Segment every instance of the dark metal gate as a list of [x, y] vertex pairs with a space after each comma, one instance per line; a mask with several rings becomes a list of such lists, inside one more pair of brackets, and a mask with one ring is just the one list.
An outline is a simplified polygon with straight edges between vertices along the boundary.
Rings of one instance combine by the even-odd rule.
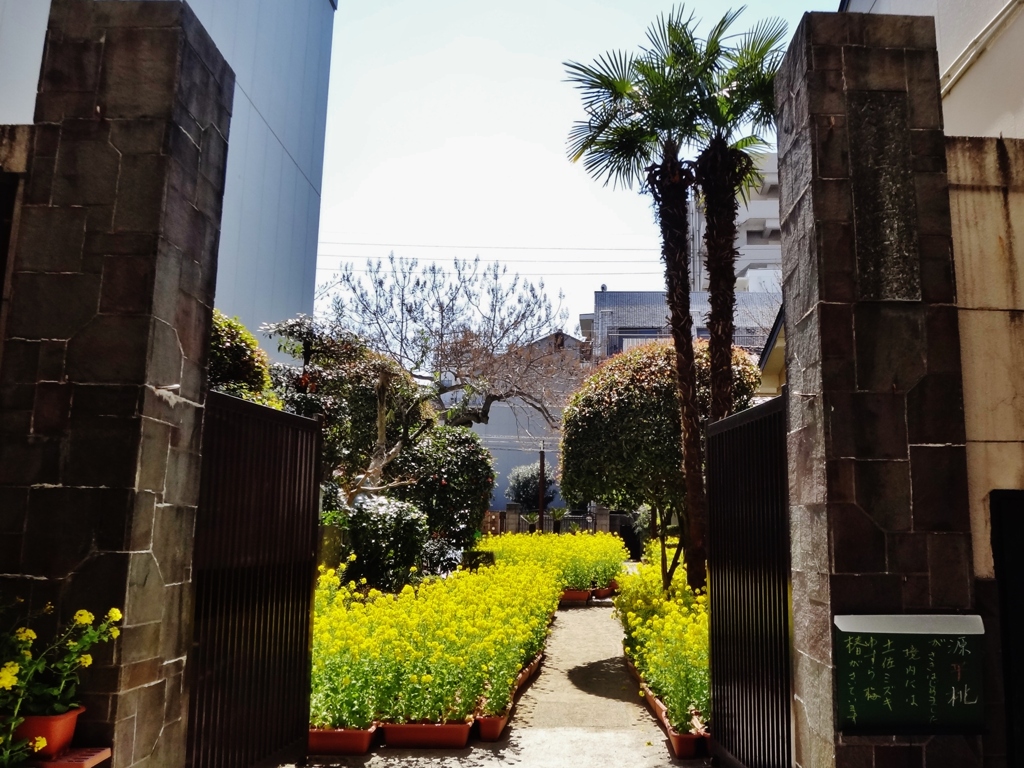
[[[1019, 649], [1024, 641], [1024, 567], [1019, 554], [1020, 544], [1024, 539], [1024, 490], [994, 490], [990, 492], [991, 536], [999, 607], [998, 618], [988, 615], [984, 620], [999, 627], [1001, 644], [995, 648], [992, 657], [1001, 660], [1003, 669], [1003, 702], [1002, 709], [1006, 719], [1006, 765], [1020, 766], [1024, 761], [1024, 661], [1014, 649]], [[996, 645], [996, 639], [990, 638], [989, 643]], [[983, 581], [979, 579], [979, 589], [983, 588]]]
[[724, 765], [746, 768], [790, 768], [792, 762], [790, 706], [790, 635], [791, 621], [785, 395], [709, 426], [707, 460], [709, 512], [709, 561], [713, 752]]
[[193, 572], [195, 603], [194, 645], [188, 660], [191, 682], [187, 764], [192, 768], [244, 768], [304, 757], [309, 708], [312, 578], [314, 574], [318, 515], [320, 432], [318, 422], [274, 410], [211, 391], [207, 400], [203, 433], [201, 489], [197, 515]]

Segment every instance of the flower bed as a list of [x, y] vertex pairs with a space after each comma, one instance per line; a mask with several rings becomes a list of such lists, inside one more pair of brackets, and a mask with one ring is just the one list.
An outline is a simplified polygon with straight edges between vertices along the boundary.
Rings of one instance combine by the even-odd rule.
[[599, 532], [594, 534], [505, 534], [485, 537], [478, 547], [482, 550], [493, 551], [497, 563], [531, 563], [538, 564], [557, 573], [560, 585], [563, 589], [584, 590], [607, 587], [621, 575], [623, 562], [628, 559], [628, 553], [620, 538], [610, 533]]
[[706, 594], [694, 595], [685, 584], [685, 570], [680, 565], [667, 596], [663, 591], [659, 566], [645, 560], [634, 573], [620, 578], [621, 593], [615, 600], [616, 611], [625, 631], [624, 649], [651, 690], [665, 704], [667, 724], [680, 733], [703, 732], [704, 724], [710, 715], [709, 642], [709, 619]]
[[471, 723], [475, 714], [502, 714], [510, 705], [517, 673], [540, 653], [547, 636], [549, 618], [556, 608], [561, 590], [553, 572], [538, 565], [524, 563], [483, 568], [473, 573], [459, 571], [447, 578], [426, 582], [417, 589], [407, 586], [397, 596], [372, 590], [363, 595], [353, 581], [345, 585], [333, 570], [323, 572], [316, 587], [311, 708], [312, 728], [366, 728], [373, 723]]

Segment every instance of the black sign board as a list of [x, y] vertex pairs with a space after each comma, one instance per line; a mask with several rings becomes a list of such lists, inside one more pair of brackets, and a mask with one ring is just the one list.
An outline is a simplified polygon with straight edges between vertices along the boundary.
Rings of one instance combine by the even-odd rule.
[[834, 652], [837, 700], [837, 727], [845, 733], [872, 733], [877, 734], [975, 732], [984, 726], [983, 671], [983, 624], [979, 616], [837, 616]]

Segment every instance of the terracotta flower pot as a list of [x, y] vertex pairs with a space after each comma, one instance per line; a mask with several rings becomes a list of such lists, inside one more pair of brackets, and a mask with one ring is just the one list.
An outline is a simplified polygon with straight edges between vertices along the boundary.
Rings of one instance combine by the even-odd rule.
[[593, 596], [597, 599], [606, 599], [612, 595], [613, 591], [611, 587], [596, 588], [593, 592]]
[[590, 590], [567, 589], [563, 589], [563, 593], [561, 599], [561, 603], [565, 604], [570, 603], [574, 604], [585, 603], [589, 600], [591, 594]]
[[367, 753], [371, 747], [376, 734], [377, 726], [373, 725], [367, 729], [309, 729], [308, 744], [308, 752], [315, 755], [328, 754], [362, 755]]
[[527, 667], [528, 673], [528, 677], [532, 678], [537, 675], [544, 658], [544, 652], [542, 651], [533, 659]]
[[705, 738], [704, 734], [696, 734], [688, 733], [680, 734], [670, 727], [667, 731], [671, 748], [675, 757], [682, 759], [695, 757], [704, 746]]
[[451, 723], [381, 724], [385, 744], [392, 747], [397, 746], [427, 748], [463, 748], [467, 745], [472, 722], [466, 723]]
[[537, 674], [545, 654], [541, 652], [530, 662], [521, 669], [514, 682], [512, 694], [513, 700], [518, 694], [520, 689], [533, 677]]
[[65, 713], [56, 715], [27, 715], [15, 731], [14, 740], [31, 739], [41, 736], [46, 739], [46, 746], [38, 752], [33, 753], [32, 757], [51, 759], [65, 752], [70, 746], [74, 733], [78, 717], [85, 711], [85, 707], [80, 706]]
[[511, 708], [502, 714], [493, 716], [478, 715], [475, 720], [479, 727], [479, 738], [483, 741], [495, 741], [499, 740], [511, 716]]

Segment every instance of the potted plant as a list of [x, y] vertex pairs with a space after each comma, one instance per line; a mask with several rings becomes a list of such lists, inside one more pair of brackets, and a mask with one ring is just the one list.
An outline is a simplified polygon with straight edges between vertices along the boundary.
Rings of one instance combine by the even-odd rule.
[[550, 510], [553, 523], [553, 532], [557, 534], [561, 533], [561, 527], [563, 518], [567, 515], [568, 509], [564, 507], [557, 507]]
[[36, 631], [29, 626], [38, 615], [53, 612], [49, 603], [40, 613], [17, 619], [0, 631], [0, 765], [17, 765], [33, 753], [43, 758], [54, 758], [70, 746], [78, 716], [85, 710], [78, 702], [79, 671], [92, 665], [92, 657], [88, 652], [95, 643], [105, 642], [120, 635], [115, 623], [123, 617], [118, 608], [111, 608], [98, 624], [93, 614], [86, 610], [77, 611], [68, 625], [57, 630], [50, 641], [40, 641]]
[[528, 523], [528, 532], [532, 533], [536, 532], [539, 515], [535, 511], [522, 515], [523, 519]]

